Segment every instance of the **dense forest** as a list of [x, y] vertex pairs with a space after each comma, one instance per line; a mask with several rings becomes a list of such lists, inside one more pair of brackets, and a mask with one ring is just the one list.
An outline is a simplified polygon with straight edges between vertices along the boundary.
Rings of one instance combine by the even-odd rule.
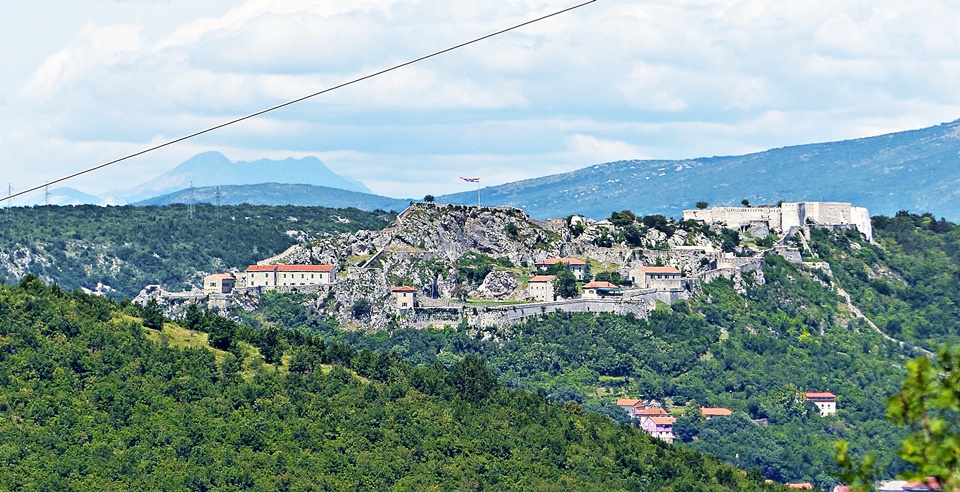
[[902, 210], [894, 217], [873, 217], [877, 244], [865, 243], [854, 235], [841, 235], [832, 240], [823, 230], [814, 230], [814, 250], [820, 258], [830, 263], [837, 281], [856, 301], [859, 308], [887, 334], [931, 349], [946, 341], [960, 342], [960, 226], [942, 219], [937, 220], [930, 214], [917, 215]]
[[[826, 486], [837, 483], [832, 471], [834, 442], [846, 438], [854, 454], [878, 450], [888, 478], [905, 469], [896, 454], [904, 433], [885, 419], [884, 399], [896, 391], [904, 373], [901, 365], [914, 354], [883, 338], [839, 309], [836, 295], [807, 272], [802, 272], [778, 257], [771, 257], [765, 270], [766, 285], [750, 285], [742, 295], [725, 279], [705, 285], [700, 300], [659, 307], [646, 319], [608, 314], [551, 313], [509, 328], [476, 332], [464, 326], [420, 330], [398, 327], [390, 332], [370, 333], [338, 330], [336, 321], [313, 318], [296, 295], [273, 293], [263, 296], [259, 310], [240, 314], [251, 326], [305, 329], [356, 348], [385, 352], [416, 364], [453, 364], [467, 356], [482, 355], [505, 386], [536, 391], [557, 402], [574, 401], [586, 409], [626, 423], [626, 414], [611, 402], [618, 396], [655, 399], [682, 413], [675, 428], [680, 440], [692, 448], [718, 455], [730, 463], [778, 481], [808, 480]], [[831, 391], [838, 395], [839, 412], [833, 417], [821, 418], [814, 406], [797, 398], [802, 391]], [[722, 406], [735, 411], [733, 418], [704, 420], [696, 413], [700, 406]]]
[[101, 292], [118, 299], [133, 298], [148, 284], [160, 284], [169, 290], [188, 289], [203, 282], [198, 272], [210, 273], [243, 267], [281, 252], [297, 242], [361, 229], [380, 230], [396, 217], [394, 213], [312, 207], [239, 205], [217, 207], [207, 204], [197, 204], [191, 214], [186, 205], [155, 207], [44, 206], [8, 208], [0, 211], [0, 281], [12, 283], [27, 274], [35, 274], [46, 282], [55, 283], [66, 289], [84, 288]]
[[[904, 362], [920, 352], [886, 339], [849, 311], [835, 287], [846, 289], [864, 312], [884, 329], [891, 324], [883, 315], [905, 320], [900, 326], [923, 327], [930, 335], [922, 339], [893, 329], [892, 336], [933, 346], [956, 337], [958, 316], [954, 313], [960, 282], [953, 281], [959, 268], [955, 245], [957, 225], [905, 213], [892, 218], [875, 218], [878, 245], [866, 244], [857, 234], [813, 229], [809, 258], [830, 262], [834, 274], [792, 265], [776, 255], [768, 256], [762, 283], [748, 276], [741, 292], [727, 279], [705, 284], [696, 299], [658, 308], [646, 319], [599, 314], [549, 314], [512, 327], [475, 332], [462, 325], [415, 331], [398, 325], [388, 332], [370, 333], [338, 330], [336, 319], [319, 319], [306, 308], [302, 297], [272, 293], [263, 297], [258, 311], [235, 313], [254, 327], [301, 327], [355, 347], [388, 352], [415, 364], [452, 364], [466, 355], [482, 355], [505, 386], [538, 391], [554, 401], [576, 401], [584, 408], [623, 421], [626, 414], [611, 403], [617, 396], [652, 398], [670, 405], [680, 414], [675, 433], [687, 446], [715, 454], [744, 469], [758, 468], [765, 476], [779, 481], [810, 480], [824, 487], [837, 482], [831, 471], [835, 441], [846, 439], [855, 455], [878, 450], [883, 477], [892, 477], [907, 467], [896, 455], [905, 432], [886, 420], [885, 399], [896, 391], [904, 376]], [[802, 391], [830, 391], [838, 395], [839, 412], [834, 416], [821, 419], [813, 406], [795, 398]], [[702, 420], [694, 409], [702, 405], [727, 407], [735, 411], [734, 418]]]
[[[46, 405], [30, 436], [21, 424], [6, 429], [4, 439], [51, 439], [48, 424], [83, 427], [78, 442], [34, 444], [28, 452], [0, 446], [0, 463], [32, 463], [28, 473], [18, 464], [6, 486], [87, 487], [76, 476], [52, 474], [45, 457], [69, 450], [86, 460], [95, 419], [81, 418], [94, 403], [74, 398], [90, 398], [81, 377], [58, 379], [56, 368], [76, 375], [84, 350], [113, 364], [100, 375], [123, 369], [109, 384], [124, 385], [128, 377], [159, 396], [127, 400], [116, 408], [141, 409], [132, 423], [151, 426], [151, 444], [123, 440], [117, 423], [97, 429], [114, 446], [96, 456], [112, 463], [114, 476], [162, 462], [198, 474], [196, 489], [240, 487], [231, 474], [268, 465], [290, 485], [322, 477], [331, 488], [422, 488], [402, 478], [420, 472], [485, 488], [592, 488], [601, 484], [615, 488], [683, 487], [658, 475], [622, 471], [622, 460], [602, 442], [578, 444], [577, 450], [598, 455], [589, 479], [579, 475], [571, 461], [555, 470], [512, 462], [461, 434], [472, 425], [491, 426], [508, 434], [495, 439], [542, 452], [548, 445], [524, 433], [527, 420], [514, 421], [515, 405], [536, 405], [535, 415], [577, 419], [585, 426], [629, 420], [612, 402], [618, 397], [640, 397], [664, 403], [679, 418], [674, 429], [683, 447], [715, 455], [757, 477], [780, 481], [807, 480], [825, 488], [838, 481], [832, 472], [835, 441], [846, 440], [854, 457], [877, 451], [881, 477], [891, 477], [908, 468], [896, 454], [906, 431], [887, 421], [885, 403], [904, 379], [906, 361], [920, 353], [913, 345], [931, 349], [960, 336], [960, 226], [909, 212], [873, 219], [876, 243], [867, 243], [854, 232], [813, 229], [804, 259], [829, 262], [831, 272], [794, 265], [775, 255], [768, 256], [762, 275], [746, 275], [742, 285], [723, 279], [701, 285], [694, 299], [660, 306], [647, 317], [550, 313], [507, 328], [470, 329], [465, 325], [413, 330], [396, 321], [386, 332], [342, 331], [337, 320], [318, 317], [308, 295], [267, 292], [256, 311], [234, 310], [232, 321], [192, 308], [180, 324], [206, 334], [212, 347], [178, 347], [167, 339], [140, 335], [140, 318], [155, 328], [160, 311], [65, 291], [80, 286], [111, 285], [114, 298], [130, 297], [146, 283], [187, 286], [194, 271], [246, 264], [281, 251], [297, 240], [358, 229], [382, 229], [394, 214], [295, 207], [198, 207], [191, 221], [185, 207], [165, 207], [42, 207], [10, 210], [24, 215], [0, 233], [0, 257], [10, 279], [31, 272], [64, 285], [47, 290], [32, 277], [5, 291], [0, 323], [39, 330], [21, 347], [18, 335], [0, 334], [7, 380], [24, 373], [78, 393], [54, 398], [17, 385], [0, 400], [0, 411], [12, 412], [2, 425], [22, 423], [33, 404]], [[304, 415], [330, 415], [296, 405], [325, 400], [324, 412], [344, 412], [377, 422], [376, 442], [352, 448], [356, 423], [328, 432], [343, 454], [360, 450], [390, 457], [375, 464], [391, 471], [382, 481], [363, 479], [372, 462], [351, 463], [343, 473], [285, 461], [289, 455], [303, 460]], [[456, 453], [432, 444], [432, 454], [394, 455], [399, 437], [383, 430], [385, 425], [404, 426], [357, 404], [375, 396], [379, 408], [402, 414], [430, 408], [423, 418], [456, 428], [453, 438], [434, 432], [436, 440], [460, 442]], [[190, 415], [213, 418], [209, 454], [190, 465], [193, 455], [152, 449], [175, 441], [156, 441], [169, 424], [152, 420], [146, 409], [169, 410], [192, 397]], [[226, 428], [239, 423], [286, 436], [242, 455], [223, 452], [243, 442]], [[796, 395], [805, 391], [831, 391], [838, 396], [838, 414], [825, 418]], [[297, 411], [281, 424], [242, 420], [262, 411], [259, 401]], [[468, 367], [493, 389], [474, 402], [456, 379]], [[842, 288], [881, 331], [907, 344], [888, 340], [849, 310], [837, 289]], [[727, 472], [706, 460], [707, 488], [738, 488], [718, 478]], [[651, 444], [627, 426], [592, 434]], [[696, 410], [703, 405], [732, 408], [731, 418], [704, 420]], [[166, 438], [207, 439], [185, 421]], [[45, 353], [25, 359], [9, 357], [70, 346], [73, 355]], [[156, 356], [177, 368], [147, 369], [143, 358]], [[50, 406], [75, 409], [67, 418], [49, 411]], [[223, 395], [252, 397], [247, 408]], [[688, 451], [655, 443], [656, 453]], [[534, 427], [538, 432], [566, 434], [565, 428]], [[402, 469], [386, 461], [407, 462], [412, 455], [419, 461]], [[115, 353], [103, 339], [137, 353]], [[493, 426], [487, 410], [510, 421]], [[483, 468], [470, 472], [471, 459], [481, 459]], [[201, 369], [200, 384], [184, 371]], [[134, 465], [128, 448], [145, 455]], [[310, 395], [290, 396], [290, 384]], [[618, 482], [603, 474], [616, 467]], [[137, 245], [122, 242], [124, 237], [138, 237]], [[194, 487], [178, 481], [171, 488]]]
[[[651, 439], [637, 429], [584, 410], [577, 402], [553, 403], [538, 394], [502, 387], [481, 357], [465, 355], [450, 365], [411, 365], [387, 353], [358, 350], [302, 330], [257, 329], [193, 309], [183, 323], [210, 332], [201, 336], [156, 318], [156, 306], [141, 307], [42, 284], [35, 276], [26, 276], [16, 285], [0, 287], [0, 470], [0, 488], [8, 490], [267, 490], [662, 490], [666, 491], [775, 490], [778, 486], [764, 484], [759, 472], [743, 473], [698, 452]], [[286, 358], [270, 349], [281, 339]]]

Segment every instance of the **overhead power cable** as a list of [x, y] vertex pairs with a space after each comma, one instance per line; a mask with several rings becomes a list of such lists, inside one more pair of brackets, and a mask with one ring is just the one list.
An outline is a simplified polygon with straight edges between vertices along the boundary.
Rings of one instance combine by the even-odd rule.
[[458, 49], [520, 28], [580, 8], [598, 0], [590, 0], [579, 4], [473, 39], [417, 58], [322, 90], [308, 95], [304, 96], [198, 131], [142, 150], [74, 173], [0, 198], [0, 202], [41, 189], [47, 186], [65, 181], [154, 151], [235, 124], [318, 96], [411, 65]]

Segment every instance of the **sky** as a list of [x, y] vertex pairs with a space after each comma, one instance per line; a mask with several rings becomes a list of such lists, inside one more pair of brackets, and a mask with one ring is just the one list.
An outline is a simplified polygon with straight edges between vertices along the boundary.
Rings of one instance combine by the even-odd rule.
[[[935, 125], [960, 118], [960, 3], [943, 0], [872, 0], [777, 2], [766, 0], [599, 0], [577, 10], [218, 131], [126, 161], [62, 184], [100, 196], [115, 196], [170, 169], [198, 153], [216, 149], [233, 161], [316, 156], [335, 172], [360, 180], [377, 194], [407, 199], [473, 189], [458, 176], [480, 177], [485, 186], [574, 170], [604, 162], [631, 159], [678, 159], [750, 153], [783, 146], [856, 138]], [[24, 189], [391, 66], [579, 3], [557, 0], [487, 0], [481, 3], [434, 0], [34, 0], [27, 2], [1, 0], [0, 47], [4, 69], [0, 81], [0, 188]]]

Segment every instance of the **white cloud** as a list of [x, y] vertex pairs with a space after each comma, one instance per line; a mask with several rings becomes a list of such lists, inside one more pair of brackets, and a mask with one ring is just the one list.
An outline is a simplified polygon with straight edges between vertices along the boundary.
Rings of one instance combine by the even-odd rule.
[[[676, 158], [749, 152], [785, 145], [855, 137], [934, 124], [960, 116], [960, 31], [954, 26], [960, 7], [944, 0], [830, 2], [823, 0], [787, 3], [762, 0], [606, 0], [524, 28], [142, 158], [81, 182], [91, 190], [117, 181], [142, 182], [202, 150], [231, 150], [244, 159], [283, 155], [323, 155], [336, 170], [366, 182], [375, 191], [410, 196], [443, 193], [460, 184], [443, 180], [475, 168], [499, 182], [585, 167], [601, 161], [637, 158]], [[21, 81], [18, 96], [2, 102], [5, 116], [0, 123], [0, 163], [37, 182], [87, 164], [91, 165], [349, 80], [571, 4], [560, 0], [515, 0], [459, 3], [442, 0], [360, 0], [344, 2], [253, 0], [229, 3], [215, 15], [209, 8], [187, 22], [140, 17], [137, 11], [182, 13], [190, 4], [171, 0], [177, 9], [154, 8], [135, 2], [95, 3], [98, 9], [64, 8], [62, 15], [78, 15], [75, 35]]]

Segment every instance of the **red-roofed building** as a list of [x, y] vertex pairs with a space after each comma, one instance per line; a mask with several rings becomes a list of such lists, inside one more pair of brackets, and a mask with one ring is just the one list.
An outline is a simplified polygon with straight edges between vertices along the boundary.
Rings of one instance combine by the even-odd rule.
[[600, 298], [609, 295], [615, 295], [621, 291], [618, 286], [609, 282], [603, 281], [592, 281], [582, 286], [582, 298]]
[[402, 286], [398, 287], [393, 287], [391, 290], [395, 297], [397, 308], [402, 311], [415, 308], [415, 306], [417, 289], [409, 286]]
[[904, 485], [902, 490], [905, 492], [921, 492], [936, 491], [943, 490], [936, 478], [932, 477], [928, 477], [924, 482], [909, 482]]
[[639, 407], [635, 406], [634, 412], [634, 416], [639, 419], [647, 417], [665, 417], [669, 415], [663, 408], [655, 407], [645, 407], [641, 406]]
[[672, 427], [676, 420], [674, 417], [655, 417], [644, 417], [640, 423], [640, 427], [648, 434], [656, 438], [664, 441], [670, 443], [674, 441], [675, 437], [672, 431]]
[[818, 407], [821, 416], [828, 416], [836, 413], [836, 397], [833, 393], [827, 392], [806, 392], [804, 395], [806, 399], [814, 403]]
[[682, 289], [681, 272], [676, 268], [665, 266], [640, 266], [630, 270], [630, 278], [635, 286], [643, 289], [650, 288], [660, 290], [678, 290]]
[[235, 286], [236, 280], [234, 276], [230, 274], [214, 274], [204, 277], [204, 292], [208, 293], [227, 294], [231, 293]]
[[533, 299], [542, 302], [550, 302], [555, 300], [554, 287], [554, 276], [550, 275], [536, 275], [528, 281], [528, 292]]
[[701, 407], [700, 411], [703, 417], [708, 420], [714, 417], [727, 416], [732, 416], [732, 411], [728, 409], [720, 407]]
[[259, 287], [269, 289], [280, 287], [288, 287], [332, 284], [336, 272], [333, 265], [251, 265], [244, 271], [244, 286], [249, 287]]
[[625, 411], [633, 418], [634, 407], [638, 405], [643, 406], [641, 400], [637, 399], [625, 398], [621, 398], [616, 401], [616, 405], [621, 408]]
[[549, 258], [536, 263], [535, 265], [538, 270], [542, 272], [548, 272], [554, 265], [563, 264], [567, 266], [578, 280], [583, 280], [585, 275], [586, 265], [585, 261], [575, 258], [566, 257], [564, 258]]

